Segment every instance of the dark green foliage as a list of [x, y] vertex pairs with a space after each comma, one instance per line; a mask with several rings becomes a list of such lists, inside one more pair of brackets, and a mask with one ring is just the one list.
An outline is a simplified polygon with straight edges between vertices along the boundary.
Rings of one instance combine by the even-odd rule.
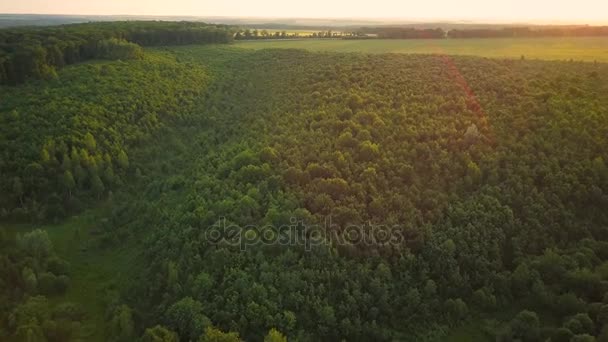
[[[80, 323], [83, 319], [82, 311], [77, 305], [66, 302], [56, 306], [51, 306], [46, 296], [55, 297], [64, 293], [70, 285], [70, 280], [67, 275], [70, 264], [56, 256], [46, 231], [35, 230], [16, 237], [7, 237], [0, 252], [0, 297], [1, 301], [0, 310], [0, 318], [3, 328], [0, 332], [0, 339], [4, 340], [65, 341], [80, 335]], [[60, 275], [52, 274], [56, 270]]]
[[70, 64], [93, 59], [142, 59], [143, 53], [142, 46], [176, 45], [218, 43], [226, 43], [232, 40], [232, 33], [228, 27], [221, 25], [209, 25], [204, 23], [180, 22], [131, 21], [127, 22], [107, 22], [65, 25], [53, 27], [35, 27], [4, 29], [0, 30], [0, 84], [19, 84], [30, 78], [56, 78], [56, 70]]
[[119, 305], [114, 311], [109, 323], [109, 336], [111, 341], [124, 342], [133, 341], [135, 337], [135, 329], [132, 310], [128, 306], [124, 305]]
[[[308, 53], [294, 50], [250, 51], [221, 47], [186, 47], [147, 52], [143, 60], [82, 65], [62, 70], [58, 79], [73, 81], [67, 90], [51, 80], [12, 89], [35, 102], [74, 102], [76, 106], [50, 106], [46, 114], [59, 119], [57, 107], [68, 114], [65, 124], [48, 124], [32, 104], [10, 99], [2, 118], [23, 127], [36, 127], [36, 134], [7, 125], [6, 155], [1, 169], [9, 175], [2, 189], [13, 189], [3, 207], [29, 213], [38, 202], [47, 207], [59, 199], [104, 197], [113, 192], [101, 238], [111, 250], [126, 239], [137, 242], [138, 263], [128, 284], [118, 286], [120, 293], [108, 316], [108, 339], [175, 339], [173, 332], [183, 341], [209, 338], [254, 340], [290, 338], [302, 341], [331, 340], [422, 340], [424, 336], [442, 338], [450, 327], [470, 318], [493, 317], [500, 311], [529, 309], [495, 323], [502, 336], [528, 341], [602, 334], [605, 300], [608, 178], [606, 172], [608, 68], [604, 65], [529, 61], [508, 61], [461, 57]], [[261, 234], [246, 225], [272, 225], [269, 236], [280, 236], [278, 228], [293, 219], [321, 227], [324, 237], [315, 244], [253, 244]], [[43, 267], [27, 261], [10, 271], [31, 291], [61, 272], [60, 262]], [[382, 224], [403, 238], [387, 243], [343, 240], [353, 224]], [[81, 114], [88, 106], [62, 94], [96, 88], [104, 105]], [[222, 223], [241, 236], [217, 242], [207, 233]], [[23, 244], [26, 255], [48, 255], [43, 242]], [[582, 77], [596, 71], [597, 78]], [[94, 78], [78, 77], [78, 71]]]
[[[0, 139], [1, 173], [7, 176], [0, 179], [0, 190], [12, 195], [0, 197], [0, 206], [15, 220], [41, 220], [47, 218], [59, 218], [79, 210], [81, 201], [103, 198], [107, 192], [122, 187], [130, 174], [129, 149], [150, 140], [165, 125], [187, 120], [191, 114], [188, 108], [195, 96], [205, 90], [207, 75], [202, 68], [178, 64], [170, 58], [156, 55], [143, 60], [120, 63], [102, 63], [67, 69], [62, 73], [61, 80], [2, 88], [7, 97], [0, 105], [0, 134], [9, 139]], [[6, 114], [20, 113], [15, 116]]]
[[378, 38], [399, 39], [433, 39], [431, 38], [440, 39], [446, 37], [446, 32], [440, 28], [434, 29], [425, 29], [403, 28], [388, 28], [368, 29], [362, 31], [367, 32], [376, 33], [378, 36]]
[[[435, 321], [454, 324], [483, 312], [495, 312], [518, 302], [545, 309], [564, 319], [583, 311], [588, 302], [601, 300], [595, 278], [582, 268], [592, 270], [602, 262], [602, 226], [608, 218], [601, 209], [606, 181], [603, 171], [605, 137], [601, 114], [586, 116], [588, 122], [568, 113], [575, 102], [579, 112], [608, 107], [600, 89], [606, 89], [606, 84], [575, 77], [592, 69], [606, 76], [607, 68], [584, 64], [482, 60], [474, 58], [457, 58], [453, 61], [431, 56], [313, 54], [297, 51], [254, 51], [177, 49], [177, 57], [189, 62], [200, 57], [217, 75], [201, 108], [203, 120], [214, 125], [187, 138], [197, 141], [181, 162], [187, 170], [167, 166], [146, 191], [153, 204], [145, 216], [155, 229], [140, 224], [149, 240], [145, 259], [151, 261], [142, 278], [157, 280], [133, 286], [132, 293], [148, 293], [134, 303], [143, 312], [164, 312], [144, 315], [145, 322], [168, 324], [165, 310], [189, 296], [201, 305], [202, 314], [223, 331], [238, 331], [244, 339], [260, 340], [274, 326], [292, 338], [334, 340], [339, 338], [385, 340], [398, 339], [399, 331], [410, 331], [413, 340]], [[252, 246], [244, 252], [235, 246], [212, 244], [201, 232], [225, 216], [230, 224], [285, 224], [294, 216], [313, 223], [323, 223], [330, 214], [334, 225], [329, 231], [339, 234], [347, 225], [368, 222], [394, 224], [407, 239], [401, 244], [324, 244], [308, 253], [298, 246]], [[546, 336], [538, 316], [524, 312], [510, 323], [512, 336], [532, 341]], [[586, 100], [571, 96], [567, 89], [569, 82], [585, 89]], [[535, 95], [549, 89], [558, 95], [541, 104]], [[459, 77], [465, 77], [477, 99], [470, 98]], [[157, 213], [152, 207], [163, 207], [172, 217]], [[252, 239], [256, 233], [246, 232], [245, 239]], [[456, 64], [461, 75], [454, 74], [452, 66]], [[176, 200], [153, 199], [162, 195]], [[556, 136], [554, 125], [563, 132]]]
[[225, 333], [218, 329], [211, 327], [207, 327], [205, 332], [198, 341], [201, 342], [240, 342], [241, 340], [239, 337], [238, 333], [231, 332]]
[[536, 313], [530, 311], [524, 310], [517, 314], [515, 318], [511, 322], [511, 329], [514, 337], [523, 341], [538, 341], [540, 338], [540, 324], [539, 319]]
[[277, 330], [273, 328], [268, 333], [264, 338], [264, 342], [287, 342], [286, 338], [282, 333]]
[[141, 339], [142, 342], [178, 342], [179, 339], [176, 333], [169, 330], [159, 325], [155, 326], [156, 327], [146, 329], [144, 334]]
[[449, 38], [500, 38], [515, 37], [519, 38], [526, 37], [569, 37], [598, 36], [608, 36], [608, 26], [574, 26], [570, 27], [566, 26], [560, 27], [540, 27], [509, 27], [498, 29], [453, 29], [447, 32]]
[[115, 38], [103, 40], [98, 42], [98, 57], [104, 59], [115, 60], [124, 59], [122, 60], [135, 59], [143, 59], [143, 49], [139, 45]]
[[190, 297], [186, 297], [177, 302], [170, 307], [165, 314], [165, 318], [164, 320], [166, 325], [177, 332], [182, 339], [194, 341], [198, 339], [198, 337], [202, 335], [206, 328], [210, 326], [210, 320], [202, 313], [202, 304]]
[[570, 342], [574, 335], [571, 331], [566, 328], [558, 328], [553, 334], [551, 337], [551, 341], [554, 342]]
[[66, 275], [57, 276], [50, 272], [46, 272], [39, 275], [37, 280], [38, 284], [38, 290], [40, 294], [47, 295], [55, 295], [62, 294], [66, 291], [69, 286], [69, 279]]
[[581, 335], [576, 335], [569, 341], [574, 342], [596, 342], [596, 338], [594, 336], [587, 334], [579, 334]]

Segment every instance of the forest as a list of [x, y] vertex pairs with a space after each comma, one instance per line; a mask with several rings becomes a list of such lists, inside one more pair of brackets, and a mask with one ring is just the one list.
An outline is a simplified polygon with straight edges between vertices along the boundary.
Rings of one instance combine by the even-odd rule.
[[516, 27], [497, 29], [453, 29], [448, 32], [449, 38], [494, 38], [523, 37], [581, 37], [608, 36], [608, 26], [550, 26], [541, 28], [527, 27]]
[[135, 22], [115, 22], [78, 24], [39, 28], [31, 27], [6, 29], [0, 30], [0, 84], [15, 84], [22, 83], [29, 78], [56, 78], [56, 70], [66, 65], [94, 59], [134, 59], [141, 58], [142, 52], [141, 46], [176, 45], [188, 44], [227, 43], [233, 38], [229, 27], [222, 25], [209, 25], [202, 23], [176, 22]]
[[[211, 44], [197, 36], [181, 36], [185, 31], [225, 32], [225, 28], [166, 23], [167, 31], [143, 30], [149, 23], [83, 24], [79, 34], [95, 31], [97, 53], [109, 57], [75, 60], [46, 78], [28, 77], [18, 84], [1, 86], [0, 115], [0, 340], [15, 341], [446, 341], [461, 327], [475, 326], [478, 341], [607, 341], [608, 337], [608, 155], [608, 64], [439, 55], [338, 53], [282, 49], [247, 50], [226, 44]], [[54, 29], [41, 29], [36, 39], [43, 47]], [[82, 264], [82, 260], [105, 254], [104, 265]], [[106, 264], [115, 271], [109, 280], [99, 270]], [[101, 307], [74, 300], [95, 297]], [[76, 247], [76, 252], [61, 254], [65, 244]], [[211, 233], [228, 225], [219, 239]]]

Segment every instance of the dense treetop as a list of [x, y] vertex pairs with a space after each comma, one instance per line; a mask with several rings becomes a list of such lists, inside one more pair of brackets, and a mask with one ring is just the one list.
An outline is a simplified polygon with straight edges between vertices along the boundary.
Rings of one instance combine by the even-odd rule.
[[[122, 61], [100, 61], [67, 67], [50, 79], [2, 88], [7, 100], [0, 104], [1, 190], [2, 220], [54, 221], [103, 202], [92, 225], [81, 229], [94, 237], [84, 253], [110, 253], [127, 243], [136, 255], [127, 282], [111, 284], [104, 292], [105, 341], [215, 341], [262, 340], [275, 341], [394, 340], [431, 341], [443, 339], [450, 329], [470, 321], [491, 339], [531, 341], [601, 340], [608, 336], [608, 173], [607, 161], [608, 65], [599, 63], [550, 62], [427, 55], [310, 53], [298, 50], [246, 50], [220, 45], [148, 48], [142, 58]], [[70, 266], [57, 255], [44, 231], [34, 230], [28, 233], [0, 235], [2, 339], [65, 340], [67, 335], [87, 339], [79, 324], [87, 318], [77, 304], [56, 305], [70, 289]], [[256, 244], [263, 225], [271, 241], [294, 219], [302, 223], [292, 234], [310, 238], [291, 243]], [[360, 241], [347, 234], [354, 227], [371, 236], [382, 230], [402, 239]], [[234, 234], [218, 240], [208, 233], [220, 224], [228, 224]], [[130, 38], [105, 36], [107, 44], [129, 45]], [[319, 226], [324, 238], [313, 241], [309, 233]], [[88, 267], [86, 273], [95, 279], [95, 268]]]
[[145, 46], [221, 43], [229, 42], [233, 35], [227, 26], [188, 22], [132, 21], [134, 22], [107, 22], [65, 25], [50, 27], [32, 27], [4, 29], [0, 30], [0, 84], [13, 84], [22, 83], [28, 78], [54, 77], [56, 70], [66, 65], [93, 59], [141, 59], [142, 51], [138, 45]]

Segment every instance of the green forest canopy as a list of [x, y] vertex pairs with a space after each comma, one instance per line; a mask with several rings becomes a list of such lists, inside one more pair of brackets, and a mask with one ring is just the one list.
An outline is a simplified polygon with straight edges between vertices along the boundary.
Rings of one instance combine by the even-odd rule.
[[[608, 64], [552, 62], [421, 55], [376, 55], [304, 52], [299, 50], [249, 50], [212, 45], [146, 49], [143, 58], [75, 65], [60, 71], [56, 78], [1, 88], [7, 99], [0, 107], [3, 182], [2, 219], [47, 222], [104, 203], [96, 212], [99, 220], [70, 237], [77, 245], [84, 234], [95, 234], [83, 253], [103, 253], [133, 242], [138, 266], [126, 283], [117, 283], [105, 289], [105, 341], [252, 340], [435, 340], [444, 338], [450, 329], [472, 320], [491, 339], [534, 341], [602, 340], [608, 335], [608, 214], [608, 170], [607, 166]], [[61, 300], [70, 291], [71, 267], [55, 250], [46, 232], [38, 229], [14, 237], [3, 230], [0, 257], [3, 338], [59, 341], [86, 336], [87, 308]], [[276, 235], [295, 218], [308, 225], [321, 225], [329, 238], [314, 243], [246, 245], [212, 239], [208, 232], [223, 216], [246, 241], [254, 241], [256, 232], [246, 225], [270, 226]], [[345, 235], [354, 225], [384, 226], [403, 240], [361, 243]], [[329, 216], [333, 225], [322, 226]]]
[[71, 64], [92, 59], [130, 59], [141, 58], [142, 51], [138, 45], [145, 46], [221, 43], [229, 42], [233, 35], [227, 26], [188, 22], [133, 21], [131, 22], [107, 22], [65, 25], [50, 27], [37, 27], [15, 28], [0, 30], [0, 84], [16, 84], [24, 82], [28, 78], [54, 77], [56, 69]]

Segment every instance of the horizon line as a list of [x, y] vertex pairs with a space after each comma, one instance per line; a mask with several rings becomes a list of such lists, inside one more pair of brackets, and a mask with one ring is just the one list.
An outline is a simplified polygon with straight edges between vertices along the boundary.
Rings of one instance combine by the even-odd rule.
[[[393, 23], [401, 21], [405, 24], [453, 23], [479, 25], [487, 24], [528, 25], [586, 25], [599, 26], [608, 25], [608, 21], [588, 20], [554, 19], [522, 19], [519, 21], [494, 18], [487, 18], [483, 19], [479, 18], [433, 18], [429, 17], [425, 18], [391, 17], [311, 17], [285, 16], [259, 16], [255, 15], [251, 16], [233, 15], [204, 15], [182, 14], [129, 14], [125, 13], [117, 14], [64, 13], [32, 13], [0, 12], [0, 15], [19, 15], [42, 16], [80, 16], [103, 17], [176, 17], [199, 18], [238, 19], [267, 20], [291, 20], [295, 19], [306, 20], [331, 20], [354, 21], [383, 22], [389, 22]], [[301, 24], [301, 26], [311, 26], [309, 25]]]

